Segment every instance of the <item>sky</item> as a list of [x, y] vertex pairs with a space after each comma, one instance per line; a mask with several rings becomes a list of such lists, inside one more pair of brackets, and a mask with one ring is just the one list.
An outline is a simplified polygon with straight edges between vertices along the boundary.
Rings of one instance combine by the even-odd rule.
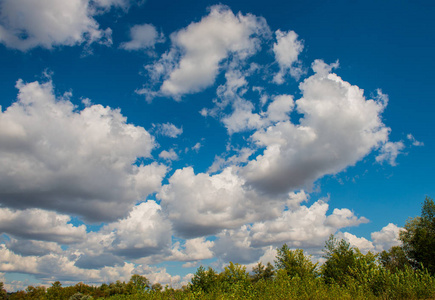
[[214, 1], [48, 0], [0, 0], [0, 278], [8, 291], [23, 289], [29, 285], [49, 285], [59, 279], [65, 286], [79, 282], [98, 285], [119, 280], [127, 282], [133, 273], [145, 276], [152, 282], [179, 287], [187, 283], [200, 265], [210, 266], [218, 271], [231, 261], [250, 268], [258, 262], [273, 262], [277, 247], [301, 248], [320, 262], [324, 245], [331, 233], [363, 251], [378, 252], [399, 244], [398, 235], [408, 218], [418, 216], [425, 196], [434, 197], [434, 94], [435, 4], [431, 1], [323, 1]]

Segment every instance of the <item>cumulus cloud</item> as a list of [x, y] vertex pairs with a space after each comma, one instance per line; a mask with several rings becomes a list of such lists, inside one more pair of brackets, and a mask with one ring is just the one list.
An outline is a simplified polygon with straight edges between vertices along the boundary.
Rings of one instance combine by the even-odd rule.
[[75, 265], [77, 257], [65, 254], [48, 254], [40, 257], [34, 256], [22, 256], [15, 253], [9, 249], [4, 244], [0, 244], [0, 270], [3, 272], [16, 272], [32, 274], [46, 284], [58, 280], [72, 282], [85, 282], [98, 285], [109, 282], [114, 282], [117, 280], [124, 281], [128, 281], [133, 274], [138, 274], [146, 276], [152, 283], [158, 282], [162, 284], [172, 284], [174, 288], [178, 288], [187, 283], [189, 277], [181, 278], [179, 275], [173, 276], [168, 273], [165, 268], [161, 268], [145, 265], [136, 265], [132, 263], [123, 262], [122, 264], [113, 266], [108, 266], [98, 269], [93, 269], [81, 268]]
[[399, 239], [399, 234], [401, 230], [404, 230], [393, 223], [389, 223], [387, 226], [383, 227], [380, 231], [371, 233], [371, 237], [372, 239], [377, 251], [389, 250], [392, 247], [401, 245], [401, 241]]
[[222, 170], [226, 168], [227, 167], [237, 165], [248, 162], [250, 156], [254, 153], [254, 150], [250, 148], [244, 148], [236, 150], [236, 154], [229, 157], [217, 156], [207, 172], [210, 173], [214, 173]]
[[351, 226], [355, 226], [369, 221], [363, 217], [359, 218], [347, 209], [334, 209], [331, 215], [326, 215], [329, 207], [327, 202], [320, 200], [309, 206], [301, 206], [297, 209], [284, 211], [280, 217], [275, 220], [255, 223], [251, 227], [252, 244], [256, 246], [266, 246], [272, 244], [277, 245], [286, 243], [291, 247], [306, 247], [323, 246], [324, 242], [330, 234], [334, 234], [338, 229]]
[[234, 261], [242, 264], [246, 263], [250, 263], [257, 260], [262, 255], [263, 251], [261, 248], [256, 248], [252, 247], [252, 244], [249, 229], [248, 231], [248, 226], [244, 225], [239, 229], [235, 230], [227, 229], [221, 232], [218, 236], [219, 239], [216, 241], [213, 250], [218, 258], [223, 261], [226, 262]]
[[51, 82], [40, 84], [39, 82], [25, 83], [20, 80], [17, 84], [19, 92], [17, 101], [0, 114], [0, 202], [11, 207], [19, 208], [36, 207], [77, 214], [94, 221], [111, 220], [124, 216], [134, 204], [159, 188], [163, 177], [166, 173], [166, 167], [155, 163], [148, 165], [134, 165], [137, 158], [148, 157], [155, 144], [153, 137], [144, 129], [127, 123], [120, 111], [98, 105], [89, 106], [80, 111], [69, 101], [70, 93], [56, 99]]
[[218, 73], [220, 63], [231, 55], [236, 56], [240, 59], [244, 59], [258, 51], [260, 42], [258, 37], [269, 34], [269, 30], [264, 19], [250, 15], [234, 14], [228, 7], [221, 5], [211, 7], [209, 14], [200, 21], [189, 25], [185, 28], [176, 32], [171, 35], [172, 49], [154, 64], [147, 67], [153, 79], [164, 78], [163, 83], [160, 88], [161, 94], [178, 98], [182, 95], [200, 91], [213, 84]]
[[182, 261], [196, 261], [213, 258], [214, 254], [211, 249], [214, 245], [214, 242], [206, 240], [204, 236], [199, 238], [189, 239], [185, 241], [184, 245], [182, 247], [178, 241], [172, 251], [172, 255], [169, 259], [173, 260]]
[[413, 146], [424, 146], [424, 143], [417, 140], [415, 138], [412, 134], [408, 134], [407, 137], [408, 140], [411, 141]]
[[337, 240], [338, 239], [343, 239], [347, 241], [351, 246], [351, 247], [355, 247], [359, 249], [362, 253], [366, 253], [370, 251], [374, 253], [375, 247], [372, 242], [363, 237], [358, 237], [350, 233], [346, 232], [343, 233], [340, 233], [336, 235]]
[[333, 66], [327, 65], [322, 61], [318, 60], [313, 63], [313, 69], [317, 72], [299, 85], [304, 96], [295, 102], [296, 111], [303, 115], [298, 124], [293, 124], [290, 120], [278, 122], [264, 129], [259, 130], [252, 135], [252, 139], [260, 148], [264, 148], [263, 153], [250, 162], [242, 172], [248, 183], [254, 187], [268, 193], [281, 193], [311, 185], [317, 179], [327, 174], [336, 174], [349, 166], [353, 165], [379, 146], [387, 143], [390, 130], [382, 122], [380, 115], [384, 109], [386, 104], [385, 98], [380, 95], [379, 99], [369, 100], [364, 97], [363, 90], [343, 80], [338, 75], [329, 72]]
[[[62, 252], [62, 248], [58, 243], [54, 242], [49, 242], [33, 240], [17, 239], [13, 238], [6, 242], [6, 247], [18, 255], [27, 256], [42, 256], [46, 255], [50, 253], [54, 253], [58, 254]], [[44, 234], [49, 234], [50, 229], [44, 231]]]
[[274, 76], [273, 81], [278, 84], [284, 83], [284, 78], [287, 73], [290, 73], [291, 76], [297, 79], [301, 76], [303, 72], [301, 68], [298, 64], [299, 62], [298, 57], [303, 49], [303, 45], [302, 41], [298, 40], [298, 35], [293, 31], [283, 32], [280, 30], [275, 31], [277, 42], [273, 46], [273, 51], [277, 62], [281, 70]]
[[164, 41], [164, 37], [163, 34], [159, 34], [156, 29], [152, 24], [145, 24], [141, 25], [136, 25], [130, 28], [130, 36], [131, 40], [127, 42], [121, 43], [120, 48], [131, 51], [134, 51], [154, 48], [155, 44], [159, 43]]
[[400, 142], [388, 142], [386, 143], [382, 146], [380, 154], [376, 157], [376, 161], [380, 163], [387, 161], [391, 166], [395, 166], [397, 165], [396, 161], [397, 157], [405, 147], [405, 146], [402, 141], [398, 141]]
[[118, 7], [123, 9], [126, 10], [134, 3], [138, 5], [144, 4], [145, 0], [134, 0], [136, 1], [130, 0], [93, 0], [95, 4], [101, 7], [105, 8]]
[[169, 179], [169, 184], [163, 186], [157, 196], [173, 224], [175, 232], [181, 237], [197, 237], [216, 233], [226, 228], [234, 228], [261, 218], [269, 218], [277, 216], [282, 206], [274, 200], [257, 194], [253, 191], [244, 188], [242, 179], [236, 174], [234, 169], [230, 167], [215, 175], [211, 175], [203, 173], [195, 174], [191, 166], [177, 170]]
[[45, 241], [53, 241], [65, 244], [77, 242], [83, 240], [86, 234], [86, 227], [83, 225], [76, 227], [69, 223], [72, 219], [66, 215], [60, 215], [54, 212], [45, 211], [40, 209], [28, 209], [21, 211], [16, 211], [6, 208], [0, 208], [0, 232], [6, 233], [18, 237], [23, 237], [29, 239]]
[[293, 110], [294, 106], [293, 96], [289, 95], [279, 95], [275, 97], [274, 98], [273, 102], [269, 104], [266, 114], [267, 118], [269, 122], [274, 122], [285, 121], [289, 119], [289, 113]]
[[90, 4], [88, 0], [71, 0], [67, 1], [57, 0], [36, 1], [30, 0], [5, 0], [0, 3], [0, 41], [8, 47], [24, 51], [28, 50], [35, 47], [41, 47], [49, 49], [55, 46], [65, 45], [70, 46], [81, 44], [85, 42], [89, 44], [96, 42], [108, 44], [112, 44], [111, 35], [111, 29], [109, 28], [102, 30], [97, 22], [93, 17], [95, 10]]
[[229, 134], [234, 134], [232, 133], [239, 132], [254, 129], [260, 128], [264, 122], [259, 114], [253, 112], [254, 108], [252, 102], [241, 99], [237, 99], [233, 105], [233, 112], [228, 116], [222, 119], [223, 123], [227, 129]]
[[[285, 243], [291, 248], [301, 248], [318, 254], [323, 247], [325, 242], [331, 234], [335, 234], [339, 229], [351, 226], [357, 226], [368, 221], [365, 217], [358, 217], [347, 209], [334, 209], [332, 213], [328, 215], [329, 204], [323, 200], [319, 200], [310, 206], [299, 206], [282, 212], [280, 216], [271, 220], [255, 222], [249, 225], [244, 225], [238, 228], [224, 230], [218, 235], [219, 239], [215, 241], [215, 245], [213, 250], [218, 258], [225, 262], [234, 261], [238, 261], [248, 264], [258, 261], [262, 255], [271, 258], [271, 245], [275, 247], [280, 247]], [[301, 194], [299, 198], [303, 198]]]
[[82, 249], [80, 256], [82, 256], [81, 265], [83, 268], [85, 262], [91, 262], [94, 269], [97, 265], [102, 267], [113, 255], [119, 257], [131, 259], [136, 259], [153, 255], [161, 252], [170, 248], [172, 228], [170, 222], [166, 219], [161, 211], [161, 207], [154, 201], [149, 200], [138, 205], [134, 206], [127, 217], [118, 221], [105, 225], [100, 231], [89, 233], [86, 240], [82, 244], [75, 246], [79, 249]]
[[178, 156], [176, 152], [172, 149], [168, 150], [170, 151], [163, 150], [159, 155], [160, 158], [170, 161], [174, 160], [178, 160], [179, 157]]
[[173, 124], [168, 122], [168, 123], [159, 124], [155, 125], [153, 124], [156, 134], [158, 134], [169, 137], [174, 138], [175, 138], [182, 134], [184, 132], [183, 131], [182, 127], [179, 128], [177, 127]]

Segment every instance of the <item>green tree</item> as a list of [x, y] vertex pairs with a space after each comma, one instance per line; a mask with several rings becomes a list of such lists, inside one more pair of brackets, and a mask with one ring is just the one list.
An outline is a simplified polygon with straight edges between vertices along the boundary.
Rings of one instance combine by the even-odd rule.
[[45, 299], [46, 290], [45, 287], [41, 286], [36, 287], [32, 286], [28, 286], [26, 289], [27, 298], [30, 299]]
[[85, 295], [79, 292], [76, 293], [69, 298], [69, 300], [92, 300], [93, 298], [93, 297], [89, 295]]
[[349, 243], [342, 239], [338, 242], [333, 235], [331, 235], [325, 245], [324, 253], [325, 253], [323, 257], [326, 259], [325, 263], [321, 266], [321, 273], [326, 283], [331, 283], [335, 282], [341, 285], [345, 283], [347, 277], [351, 275], [351, 268], [353, 268], [355, 264], [356, 258], [356, 254], [353, 248], [351, 248]]
[[254, 268], [253, 266], [253, 274], [251, 277], [251, 279], [254, 283], [259, 281], [260, 280], [270, 280], [273, 278], [274, 274], [274, 268], [273, 266], [269, 261], [265, 267], [260, 261]]
[[400, 271], [404, 271], [406, 267], [411, 267], [410, 262], [406, 255], [406, 254], [402, 247], [398, 246], [393, 246], [387, 251], [385, 250], [378, 254], [378, 260], [381, 266], [393, 273]]
[[414, 267], [418, 267], [421, 265], [428, 270], [431, 274], [435, 274], [435, 204], [432, 198], [426, 197], [421, 210], [421, 216], [409, 219], [404, 226], [405, 230], [400, 233], [400, 239], [403, 244], [403, 248], [408, 257], [413, 263]]
[[156, 282], [158, 283], [154, 283], [151, 288], [153, 291], [160, 292], [163, 290], [163, 287], [160, 283]]
[[8, 299], [6, 290], [4, 288], [4, 283], [2, 282], [0, 282], [0, 298], [1, 300], [6, 299]]
[[203, 266], [200, 266], [197, 270], [197, 271], [194, 275], [189, 286], [189, 288], [195, 291], [201, 290], [204, 292], [208, 292], [217, 285], [218, 275], [210, 266], [207, 271]]
[[219, 286], [223, 292], [229, 294], [227, 298], [239, 298], [243, 295], [240, 294], [246, 293], [251, 285], [251, 281], [248, 272], [246, 271], [246, 267], [241, 265], [237, 263], [230, 262], [219, 275]]
[[285, 243], [282, 247], [277, 249], [277, 253], [275, 263], [275, 265], [278, 270], [284, 270], [288, 276], [293, 277], [297, 276], [301, 278], [306, 278], [310, 277], [313, 278], [317, 276], [317, 262], [315, 265], [312, 261], [310, 256], [305, 255], [302, 249], [290, 250], [288, 246]]
[[150, 288], [150, 284], [148, 279], [144, 276], [138, 275], [139, 274], [135, 274], [131, 276], [130, 280], [127, 285], [128, 285], [128, 288], [131, 289], [132, 293], [134, 294], [138, 293], [141, 294], [143, 293]]
[[53, 285], [51, 287], [47, 289], [46, 297], [50, 300], [59, 300], [64, 299], [64, 298], [62, 294], [62, 286], [60, 282], [58, 281], [55, 282], [51, 284]]
[[249, 275], [247, 271], [246, 272], [246, 267], [241, 265], [237, 263], [230, 262], [228, 266], [225, 267], [223, 272], [220, 275], [222, 281], [227, 282], [231, 284], [240, 283], [245, 283], [249, 282]]

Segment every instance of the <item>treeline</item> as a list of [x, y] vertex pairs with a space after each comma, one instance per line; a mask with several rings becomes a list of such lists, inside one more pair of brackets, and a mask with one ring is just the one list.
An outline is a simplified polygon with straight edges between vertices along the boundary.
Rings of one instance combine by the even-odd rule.
[[96, 287], [80, 283], [74, 286], [61, 287], [60, 282], [54, 282], [50, 288], [29, 286], [26, 290], [8, 294], [4, 291], [2, 282], [0, 288], [0, 299], [177, 299], [353, 299], [435, 299], [435, 205], [432, 199], [426, 198], [423, 204], [421, 216], [408, 220], [405, 226], [405, 230], [400, 233], [401, 247], [397, 246], [376, 255], [370, 252], [364, 254], [344, 240], [338, 240], [332, 235], [325, 244], [324, 255], [325, 262], [321, 265], [316, 264], [300, 249], [292, 250], [285, 244], [279, 248], [273, 265], [258, 263], [249, 274], [245, 267], [231, 262], [220, 274], [212, 268], [199, 267], [188, 285], [176, 290], [168, 286], [164, 288], [158, 283], [151, 286], [146, 277], [134, 274], [128, 283], [118, 281]]

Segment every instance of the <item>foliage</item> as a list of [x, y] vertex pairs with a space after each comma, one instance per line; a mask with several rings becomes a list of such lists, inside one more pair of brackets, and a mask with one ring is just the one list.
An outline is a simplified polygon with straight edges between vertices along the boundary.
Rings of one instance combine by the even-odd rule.
[[207, 271], [203, 266], [200, 266], [195, 274], [191, 280], [190, 289], [194, 291], [201, 291], [206, 292], [206, 293], [211, 291], [217, 281], [218, 277], [218, 275], [210, 266]]
[[7, 293], [5, 289], [4, 288], [4, 283], [2, 282], [0, 282], [0, 298], [1, 300], [6, 299], [7, 299]]
[[299, 276], [300, 278], [313, 277], [317, 277], [317, 270], [316, 272], [317, 264], [313, 263], [310, 257], [305, 256], [303, 250], [299, 249], [294, 250], [290, 250], [285, 243], [282, 247], [277, 249], [277, 254], [276, 258], [275, 263], [277, 269], [285, 271], [286, 274], [291, 277]]
[[418, 267], [422, 266], [428, 270], [433, 276], [435, 273], [435, 204], [433, 200], [427, 196], [422, 206], [421, 215], [420, 217], [416, 217], [408, 220], [405, 225], [405, 230], [400, 233], [400, 239], [402, 242], [404, 251], [413, 263], [414, 267]]
[[326, 283], [336, 283], [340, 285], [344, 284], [347, 278], [351, 273], [351, 268], [354, 267], [355, 262], [356, 258], [355, 251], [351, 248], [349, 243], [342, 239], [341, 241], [337, 241], [332, 234], [327, 242], [326, 241], [324, 252], [324, 257], [326, 261], [321, 268], [321, 273]]
[[393, 247], [388, 250], [389, 251], [384, 250], [379, 254], [378, 259], [379, 263], [386, 269], [393, 273], [399, 270], [404, 271], [406, 268], [411, 266], [411, 263], [407, 257], [405, 252], [402, 247], [398, 246], [393, 246]]
[[148, 289], [150, 288], [150, 284], [148, 280], [145, 276], [137, 275], [139, 274], [135, 274], [133, 275], [132, 275], [130, 280], [128, 284], [128, 288], [131, 294], [139, 293], [143, 293]]
[[269, 261], [265, 267], [260, 261], [254, 268], [253, 266], [253, 274], [251, 277], [251, 279], [254, 283], [259, 281], [260, 280], [272, 280], [274, 275], [275, 274], [273, 265], [272, 265]]

